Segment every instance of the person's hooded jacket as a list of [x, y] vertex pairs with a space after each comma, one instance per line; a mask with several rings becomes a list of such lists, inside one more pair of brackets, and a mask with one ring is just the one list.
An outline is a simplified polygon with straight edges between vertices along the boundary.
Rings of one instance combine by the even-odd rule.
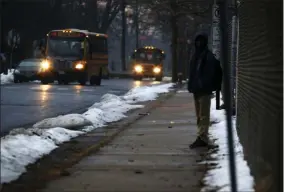
[[[208, 38], [206, 34], [200, 34], [196, 36], [195, 41], [195, 51], [192, 56], [191, 59], [189, 68], [189, 72], [188, 91], [192, 93], [203, 94], [211, 94], [213, 90], [214, 92], [216, 88], [215, 82], [216, 84], [216, 62], [219, 62], [208, 48]], [[204, 42], [204, 46], [198, 47], [196, 42], [201, 38], [203, 38]]]

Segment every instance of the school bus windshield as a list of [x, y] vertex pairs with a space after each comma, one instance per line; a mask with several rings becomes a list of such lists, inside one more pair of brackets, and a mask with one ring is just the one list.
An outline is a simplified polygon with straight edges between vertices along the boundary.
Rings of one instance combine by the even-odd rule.
[[136, 61], [145, 62], [150, 62], [157, 63], [161, 62], [162, 58], [162, 54], [156, 51], [139, 51], [134, 54], [134, 57]]
[[84, 39], [80, 38], [51, 38], [48, 40], [48, 44], [47, 55], [49, 56], [70, 57], [75, 57], [82, 58], [84, 54]]

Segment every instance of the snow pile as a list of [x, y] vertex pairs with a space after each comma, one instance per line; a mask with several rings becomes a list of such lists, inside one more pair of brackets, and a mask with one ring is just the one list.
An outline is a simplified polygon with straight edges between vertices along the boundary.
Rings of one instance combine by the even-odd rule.
[[57, 144], [59, 144], [83, 133], [84, 132], [78, 131], [74, 131], [58, 127], [46, 130], [27, 130], [21, 134], [13, 135], [9, 135], [1, 139], [1, 183], [6, 183], [14, 180], [18, 178], [22, 173], [26, 171], [26, 165], [33, 163], [39, 158], [49, 153], [53, 150], [58, 147]]
[[[168, 82], [172, 81], [172, 77], [165, 76], [164, 78], [163, 76], [163, 81], [167, 81], [165, 82], [170, 81]], [[186, 80], [181, 81], [184, 83], [188, 81]]]
[[[93, 123], [97, 124], [102, 123], [107, 123], [117, 121], [125, 117], [125, 113], [130, 110], [145, 107], [142, 105], [130, 105], [128, 100], [122, 97], [111, 94], [106, 94], [102, 97], [101, 102], [97, 103], [90, 107], [88, 111], [83, 114], [83, 115]], [[157, 95], [157, 92], [153, 92], [156, 93]], [[155, 90], [156, 91], [159, 89]]]
[[63, 115], [53, 118], [48, 118], [41, 121], [32, 126], [35, 128], [46, 128], [59, 127], [63, 127], [68, 129], [72, 129], [85, 126], [92, 125], [92, 122], [87, 119], [80, 114], [66, 114], [68, 115]]
[[[142, 105], [135, 105], [134, 103], [147, 101], [156, 99], [160, 93], [167, 93], [173, 85], [172, 83], [169, 84], [157, 85], [135, 88], [131, 90], [123, 96], [118, 96], [110, 94], [107, 94], [102, 97], [100, 102], [93, 104], [84, 114], [69, 114], [43, 120], [35, 124], [33, 128], [27, 129], [22, 128], [11, 131], [9, 135], [1, 139], [1, 183], [8, 183], [18, 178], [22, 173], [26, 171], [25, 167], [29, 164], [33, 163], [38, 159], [54, 150], [59, 144], [79, 135], [92, 130], [96, 128], [104, 126], [108, 123], [116, 121], [126, 117], [125, 113], [130, 110], [145, 107]], [[68, 129], [76, 129], [81, 128], [80, 132]]]
[[4, 73], [0, 74], [0, 79], [1, 77], [0, 81], [2, 85], [3, 84], [12, 83], [14, 79], [13, 72], [14, 71], [10, 69], [9, 71], [8, 69], [8, 73], [6, 76]]
[[163, 79], [163, 81], [171, 81], [172, 79], [172, 77], [164, 76]]
[[[215, 140], [215, 144], [219, 145], [219, 150], [215, 153], [211, 154], [211, 156], [214, 160], [207, 161], [207, 163], [215, 163], [218, 165], [212, 169], [208, 171], [204, 179], [206, 186], [202, 191], [210, 191], [217, 188], [219, 192], [220, 191], [226, 192], [231, 190], [230, 187], [229, 162], [228, 157], [227, 136], [225, 110], [216, 110], [216, 100], [214, 97], [211, 101], [211, 121], [218, 122], [212, 125], [209, 130], [210, 135], [212, 136], [212, 140]], [[250, 170], [244, 158], [242, 145], [240, 144], [236, 129], [236, 120], [234, 117], [233, 122], [234, 146], [236, 163], [238, 186], [238, 191], [246, 191], [250, 192], [254, 191], [253, 187], [254, 183], [254, 180], [250, 173]]]
[[[125, 100], [129, 103], [144, 102], [144, 101], [155, 100], [158, 96], [158, 94], [168, 92], [169, 90], [173, 85], [174, 84], [171, 83], [167, 84], [162, 84], [162, 85], [147, 87], [149, 86], [137, 87], [129, 91], [123, 98]], [[155, 91], [153, 91], [153, 89], [155, 86]]]

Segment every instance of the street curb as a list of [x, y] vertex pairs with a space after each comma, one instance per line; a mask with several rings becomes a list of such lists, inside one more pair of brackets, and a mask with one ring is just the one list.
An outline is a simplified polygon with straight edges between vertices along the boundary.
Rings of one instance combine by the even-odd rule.
[[[127, 78], [125, 79], [133, 78], [133, 74], [130, 72], [128, 73], [111, 73], [109, 74], [109, 78]], [[164, 76], [170, 76], [170, 74], [164, 74]]]
[[[146, 104], [144, 108], [129, 112], [132, 113], [126, 118], [118, 122], [110, 124], [109, 126], [102, 128], [95, 129], [95, 130], [74, 138], [68, 142], [61, 144], [58, 148], [54, 150], [49, 154], [43, 157], [33, 164], [27, 166], [27, 172], [22, 174], [18, 179], [8, 184], [3, 184], [0, 188], [0, 192], [19, 192], [17, 191], [28, 192], [37, 191], [43, 188], [48, 182], [57, 178], [61, 176], [66, 176], [70, 174], [66, 170], [74, 165], [84, 158], [92, 153], [96, 153], [103, 147], [107, 145], [117, 136], [121, 133], [129, 128], [133, 124], [140, 119], [147, 115], [153, 110], [158, 107], [164, 102], [173, 97], [182, 86], [175, 86], [173, 90], [165, 94], [159, 96], [157, 100], [153, 101], [148, 104]], [[91, 140], [97, 136], [92, 136], [92, 134], [100, 133], [99, 130], [104, 130], [107, 135], [110, 131], [110, 135], [106, 136], [102, 136], [98, 141]], [[87, 143], [90, 146], [85, 146], [84, 139], [89, 139], [91, 144]]]

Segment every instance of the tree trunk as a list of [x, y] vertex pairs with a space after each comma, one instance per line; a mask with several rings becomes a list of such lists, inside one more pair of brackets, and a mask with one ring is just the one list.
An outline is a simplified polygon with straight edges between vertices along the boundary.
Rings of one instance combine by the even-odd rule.
[[121, 20], [122, 24], [122, 29], [121, 46], [121, 59], [122, 71], [126, 71], [126, 67], [125, 54], [125, 46], [126, 42], [125, 44], [126, 36], [126, 26], [125, 9], [125, 1], [123, 0], [120, 2], [122, 3], [121, 8], [122, 22]]
[[177, 23], [177, 19], [175, 15], [172, 15], [171, 18], [172, 34], [172, 49], [171, 47], [172, 55], [172, 82], [177, 82], [178, 77], [177, 76], [177, 69], [178, 65], [177, 60], [177, 38], [178, 34]]
[[138, 4], [138, 0], [136, 0], [135, 5], [135, 35], [136, 45], [136, 49], [140, 48], [139, 47], [139, 19]]

